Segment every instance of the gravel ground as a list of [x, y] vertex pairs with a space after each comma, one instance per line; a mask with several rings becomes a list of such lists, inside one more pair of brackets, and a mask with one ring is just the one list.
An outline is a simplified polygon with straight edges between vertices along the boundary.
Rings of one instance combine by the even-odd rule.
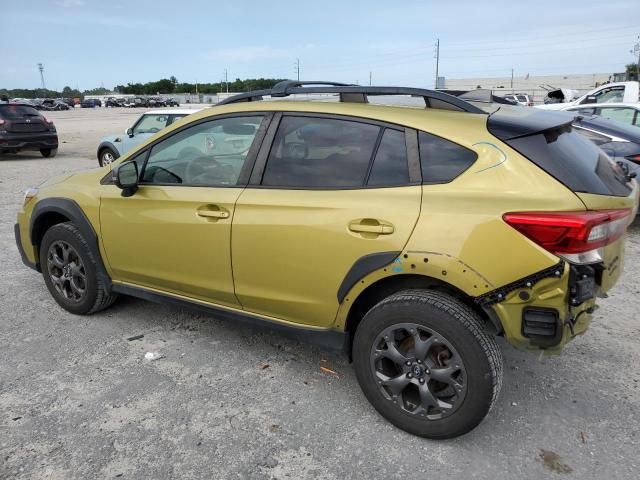
[[[0, 378], [0, 478], [67, 479], [112, 478], [243, 478], [260, 479], [425, 478], [448, 475], [452, 478], [528, 478], [635, 479], [640, 462], [640, 359], [638, 307], [633, 298], [640, 293], [640, 226], [633, 226], [628, 241], [625, 274], [609, 298], [603, 301], [590, 331], [570, 344], [562, 356], [546, 358], [513, 349], [501, 341], [505, 357], [505, 381], [499, 402], [482, 424], [467, 436], [449, 441], [429, 441], [408, 435], [383, 420], [363, 398], [351, 367], [343, 357], [288, 339], [180, 309], [123, 297], [111, 309], [89, 317], [74, 316], [60, 309], [48, 293], [40, 275], [22, 265], [14, 243], [13, 226], [25, 186], [36, 185], [55, 174], [96, 166], [95, 148], [101, 135], [124, 131], [141, 111], [99, 109], [49, 113], [57, 125], [62, 143], [56, 159], [27, 154], [4, 156], [0, 162]], [[145, 353], [154, 350], [165, 356], [155, 361], [144, 360]], [[320, 370], [321, 363], [338, 373], [332, 376]], [[129, 336], [144, 334], [141, 340], [127, 341]]]

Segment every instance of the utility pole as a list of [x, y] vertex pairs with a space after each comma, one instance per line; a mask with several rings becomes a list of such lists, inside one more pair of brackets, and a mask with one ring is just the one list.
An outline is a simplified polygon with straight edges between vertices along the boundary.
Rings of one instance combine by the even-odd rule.
[[38, 63], [37, 65], [40, 73], [41, 79], [41, 85], [43, 90], [45, 90], [46, 89], [44, 77], [43, 73], [44, 69], [44, 67], [42, 63]]
[[636, 56], [636, 54], [638, 58], [636, 67], [637, 79], [639, 82], [640, 80], [640, 35], [638, 35], [638, 38], [639, 42], [635, 44], [633, 50], [629, 52]]
[[225, 77], [226, 93], [230, 92], [229, 91], [228, 86], [228, 73], [226, 68], [225, 70]]
[[436, 62], [435, 77], [435, 81], [434, 88], [437, 89], [438, 87], [439, 67], [439, 37], [436, 41], [435, 48], [435, 55]]
[[300, 78], [300, 61], [298, 57], [294, 65], [294, 69], [297, 76], [297, 79], [299, 82]]
[[369, 86], [372, 86], [372, 73], [370, 70], [369, 75]]
[[513, 91], [514, 70], [513, 67], [511, 70], [511, 81], [510, 86]]

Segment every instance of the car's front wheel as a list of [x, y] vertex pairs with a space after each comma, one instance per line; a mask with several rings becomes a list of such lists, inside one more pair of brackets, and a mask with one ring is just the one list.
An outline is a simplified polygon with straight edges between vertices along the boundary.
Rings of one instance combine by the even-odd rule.
[[394, 294], [374, 306], [365, 316], [356, 330], [353, 349], [353, 357], [357, 379], [366, 397], [381, 415], [398, 427], [413, 434], [429, 438], [440, 439], [455, 437], [466, 433], [478, 425], [490, 410], [498, 395], [502, 379], [502, 355], [494, 339], [485, 331], [479, 316], [463, 303], [445, 293], [423, 290], [408, 290]]
[[99, 158], [99, 162], [100, 166], [104, 166], [112, 163], [120, 156], [110, 148], [105, 148], [100, 151]]
[[44, 149], [40, 149], [40, 151], [41, 155], [45, 158], [51, 158], [56, 156], [57, 154], [57, 148], [42, 148]]
[[70, 222], [55, 225], [46, 231], [40, 246], [40, 264], [45, 283], [51, 294], [58, 304], [68, 311], [75, 314], [90, 314], [106, 308], [112, 304], [116, 296], [110, 293], [104, 282], [97, 274], [96, 261], [86, 241], [76, 226]]

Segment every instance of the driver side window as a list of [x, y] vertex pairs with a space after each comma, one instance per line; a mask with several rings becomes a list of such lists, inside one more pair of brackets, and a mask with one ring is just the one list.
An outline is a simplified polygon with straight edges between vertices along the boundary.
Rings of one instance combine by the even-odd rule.
[[232, 186], [237, 184], [240, 173], [263, 117], [259, 116], [246, 116], [207, 121], [187, 128], [164, 139], [152, 147], [142, 175], [142, 184], [208, 186]]

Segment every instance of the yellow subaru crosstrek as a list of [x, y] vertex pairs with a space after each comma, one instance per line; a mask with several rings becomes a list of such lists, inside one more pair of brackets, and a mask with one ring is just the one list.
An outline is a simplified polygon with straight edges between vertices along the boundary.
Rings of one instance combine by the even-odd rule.
[[[118, 294], [195, 307], [218, 315], [294, 332], [323, 346], [344, 348], [351, 356], [364, 395], [385, 418], [406, 431], [430, 438], [448, 438], [470, 431], [485, 417], [500, 391], [503, 358], [494, 338], [498, 334], [517, 347], [555, 352], [587, 328], [599, 297], [607, 293], [622, 271], [625, 232], [638, 207], [638, 184], [571, 126], [572, 118], [560, 113], [503, 106], [489, 114], [471, 103], [441, 92], [407, 88], [350, 86], [287, 81], [269, 90], [241, 94], [178, 121], [107, 167], [54, 179], [28, 191], [14, 231], [24, 263], [42, 272], [46, 286], [59, 305], [74, 314], [91, 314], [112, 305]], [[373, 105], [366, 100], [375, 95], [412, 96], [425, 100], [421, 107]], [[340, 101], [259, 101], [265, 96], [286, 97], [292, 94], [322, 94]]]

